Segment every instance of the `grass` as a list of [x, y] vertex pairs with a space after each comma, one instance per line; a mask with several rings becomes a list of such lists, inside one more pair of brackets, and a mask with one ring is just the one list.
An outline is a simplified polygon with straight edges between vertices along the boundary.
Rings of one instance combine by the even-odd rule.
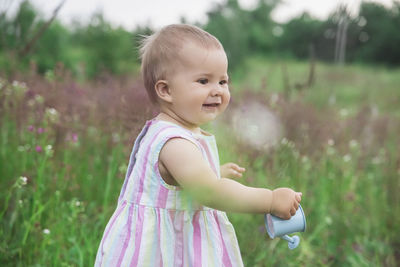
[[[389, 113], [399, 118], [400, 115], [398, 105], [400, 101], [400, 96], [398, 88], [400, 81], [400, 68], [388, 68], [381, 66], [350, 65], [346, 66], [335, 66], [319, 62], [316, 63], [313, 90], [304, 90], [300, 93], [294, 88], [296, 84], [302, 84], [306, 82], [309, 75], [310, 67], [308, 63], [295, 61], [291, 62], [282, 62], [274, 60], [270, 61], [266, 59], [256, 57], [248, 60], [243, 67], [232, 74], [232, 83], [236, 92], [250, 89], [254, 91], [269, 93], [284, 93], [285, 89], [285, 80], [292, 89], [292, 95], [296, 96], [302, 93], [304, 101], [322, 109], [327, 105], [333, 105], [337, 108], [357, 109], [367, 102], [374, 105], [381, 111], [385, 113]], [[287, 78], [285, 78], [284, 70], [286, 68]]]
[[[235, 104], [242, 107], [261, 100], [280, 118], [285, 129], [291, 129], [275, 148], [270, 150], [258, 150], [238, 141], [230, 128], [228, 115], [217, 124], [206, 125], [208, 129], [216, 134], [219, 146], [221, 162], [235, 161], [248, 169], [242, 182], [248, 185], [273, 188], [282, 186], [291, 187], [303, 192], [302, 205], [307, 217], [307, 232], [299, 234], [301, 242], [297, 250], [289, 251], [287, 242], [279, 239], [272, 240], [267, 236], [262, 215], [229, 214], [237, 234], [245, 266], [395, 266], [399, 264], [400, 243], [397, 239], [400, 226], [400, 191], [399, 122], [399, 71], [380, 67], [352, 66], [339, 67], [317, 63], [315, 84], [300, 92], [293, 89], [296, 82], [302, 82], [308, 74], [308, 64], [303, 62], [285, 62], [292, 90], [288, 96], [283, 97], [282, 62], [270, 62], [258, 58], [249, 60], [245, 69], [233, 74], [232, 88]], [[137, 81], [121, 82], [115, 77], [108, 77], [97, 84], [76, 84], [72, 81], [21, 76], [17, 84], [1, 79], [0, 102], [0, 260], [1, 266], [92, 266], [105, 225], [115, 207], [124, 176], [133, 139], [145, 120], [151, 117], [153, 111], [142, 101]], [[135, 109], [124, 112], [111, 112], [125, 108]], [[136, 114], [141, 111], [139, 118], [120, 114]], [[123, 106], [133, 100], [137, 99], [134, 106]], [[274, 94], [279, 96], [277, 102], [271, 100]]]

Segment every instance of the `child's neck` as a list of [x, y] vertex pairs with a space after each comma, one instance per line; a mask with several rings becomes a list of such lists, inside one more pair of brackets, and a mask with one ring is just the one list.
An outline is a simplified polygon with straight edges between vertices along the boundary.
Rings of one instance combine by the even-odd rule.
[[170, 114], [167, 112], [165, 112], [161, 111], [156, 117], [157, 120], [167, 121], [178, 125], [196, 134], [201, 134], [202, 132], [201, 128], [197, 125], [195, 125], [187, 123], [178, 117], [173, 115], [176, 115], [174, 114]]

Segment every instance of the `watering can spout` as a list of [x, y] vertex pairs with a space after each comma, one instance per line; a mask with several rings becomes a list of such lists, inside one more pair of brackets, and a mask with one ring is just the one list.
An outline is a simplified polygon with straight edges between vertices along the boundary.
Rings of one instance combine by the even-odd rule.
[[291, 250], [295, 248], [299, 245], [300, 241], [300, 238], [296, 235], [295, 235], [291, 237], [287, 235], [285, 235], [281, 237], [283, 239], [287, 241], [288, 241], [288, 246], [290, 250], [291, 248]]

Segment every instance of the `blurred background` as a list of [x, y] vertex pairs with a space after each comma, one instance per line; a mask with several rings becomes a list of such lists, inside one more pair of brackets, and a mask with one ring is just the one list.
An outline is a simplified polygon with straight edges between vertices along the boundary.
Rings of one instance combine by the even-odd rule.
[[224, 115], [204, 127], [215, 134], [219, 145], [221, 164], [232, 160], [247, 168], [246, 175], [239, 181], [247, 185], [272, 188], [284, 186], [303, 192], [302, 205], [307, 217], [307, 232], [300, 234], [301, 246], [290, 252], [286, 242], [279, 239], [271, 240], [265, 232], [263, 215], [229, 214], [237, 234], [245, 266], [398, 266], [400, 262], [400, 138], [400, 1], [366, 1], [222, 0], [196, 1], [58, 0], [0, 0], [0, 262], [2, 266], [92, 266], [106, 224], [114, 209], [123, 181], [133, 142], [145, 121], [157, 114], [157, 109], [148, 101], [140, 75], [140, 64], [137, 48], [141, 37], [171, 23], [188, 23], [197, 25], [216, 36], [225, 48], [229, 61], [231, 103]]

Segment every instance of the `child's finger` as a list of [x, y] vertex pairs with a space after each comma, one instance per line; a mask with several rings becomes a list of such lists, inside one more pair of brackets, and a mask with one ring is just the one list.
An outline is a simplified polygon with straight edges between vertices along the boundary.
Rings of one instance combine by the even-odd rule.
[[295, 196], [295, 199], [298, 201], [296, 202], [301, 202], [301, 198], [302, 194], [301, 192], [297, 192]]
[[241, 173], [245, 171], [245, 168], [241, 167], [238, 165], [233, 163], [231, 166], [234, 170]]
[[233, 176], [240, 178], [238, 177], [242, 177], [242, 173], [241, 173], [237, 171], [232, 169], [231, 173], [233, 174], [231, 175], [235, 175]]
[[292, 208], [290, 210], [290, 215], [293, 216], [296, 214], [296, 209]]

